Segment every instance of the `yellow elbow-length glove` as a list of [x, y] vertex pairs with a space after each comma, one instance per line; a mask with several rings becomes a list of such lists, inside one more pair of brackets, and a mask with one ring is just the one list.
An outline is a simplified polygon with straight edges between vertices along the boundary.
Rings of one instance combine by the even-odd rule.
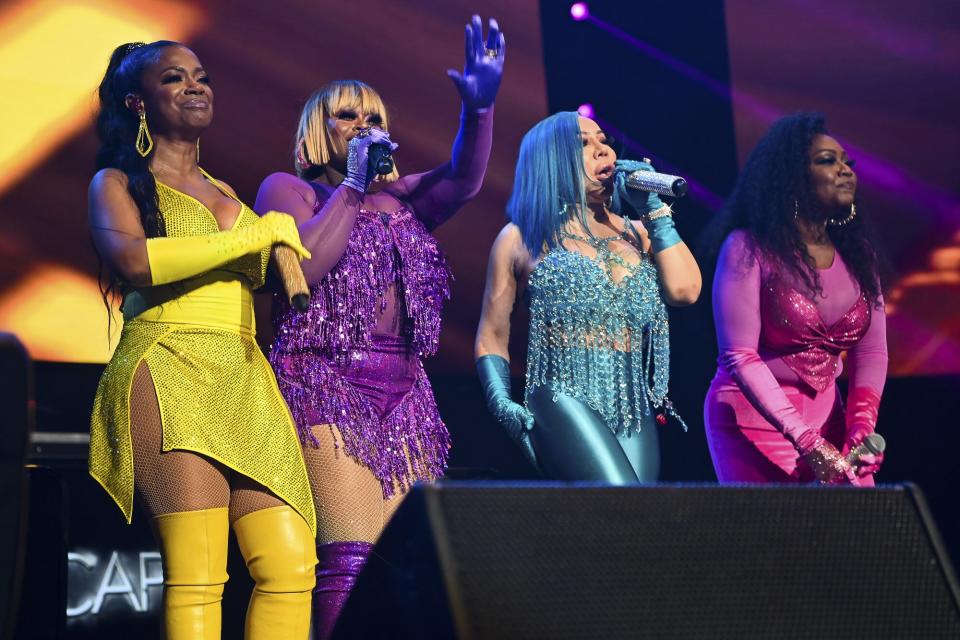
[[151, 273], [151, 284], [155, 286], [183, 280], [213, 270], [245, 255], [258, 252], [279, 243], [290, 247], [303, 259], [309, 259], [311, 255], [301, 242], [295, 221], [289, 214], [271, 211], [258, 219], [254, 224], [240, 229], [199, 236], [149, 238], [146, 243], [147, 255]]

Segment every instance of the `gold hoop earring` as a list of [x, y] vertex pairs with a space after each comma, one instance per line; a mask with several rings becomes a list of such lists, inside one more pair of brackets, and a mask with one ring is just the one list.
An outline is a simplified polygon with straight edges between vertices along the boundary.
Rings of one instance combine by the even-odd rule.
[[138, 110], [139, 116], [139, 125], [135, 143], [135, 147], [139, 155], [145, 158], [149, 155], [153, 148], [154, 144], [148, 128], [146, 120], [145, 109]]
[[850, 211], [849, 215], [845, 218], [841, 220], [837, 220], [832, 218], [828, 218], [826, 222], [828, 226], [840, 227], [844, 226], [848, 224], [854, 220], [856, 216], [856, 208], [854, 203], [851, 203]]

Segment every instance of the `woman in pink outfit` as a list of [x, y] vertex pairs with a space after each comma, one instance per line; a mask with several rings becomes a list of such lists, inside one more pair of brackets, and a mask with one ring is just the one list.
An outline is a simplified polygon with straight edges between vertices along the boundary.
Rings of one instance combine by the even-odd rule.
[[[837, 140], [827, 134], [822, 115], [801, 113], [778, 120], [750, 154], [722, 216], [722, 237], [713, 288], [713, 309], [719, 349], [718, 368], [705, 401], [706, 433], [719, 482], [844, 483], [870, 487], [883, 455], [847, 456], [874, 429], [887, 369], [885, 321], [877, 255], [865, 219], [855, 208], [856, 177], [851, 160]], [[843, 369], [842, 353], [846, 351], [850, 382], [845, 407], [835, 381]]]

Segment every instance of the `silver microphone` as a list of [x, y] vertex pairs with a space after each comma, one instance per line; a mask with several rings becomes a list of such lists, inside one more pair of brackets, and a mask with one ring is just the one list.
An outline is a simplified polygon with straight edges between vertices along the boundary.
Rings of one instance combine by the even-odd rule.
[[846, 457], [846, 461], [851, 465], [859, 464], [859, 457], [866, 455], [876, 455], [884, 452], [886, 446], [885, 439], [879, 433], [869, 433], [861, 443], [849, 451]]
[[637, 170], [627, 174], [626, 181], [626, 186], [630, 188], [678, 198], [682, 197], [687, 193], [688, 185], [684, 178], [678, 176], [641, 170]]

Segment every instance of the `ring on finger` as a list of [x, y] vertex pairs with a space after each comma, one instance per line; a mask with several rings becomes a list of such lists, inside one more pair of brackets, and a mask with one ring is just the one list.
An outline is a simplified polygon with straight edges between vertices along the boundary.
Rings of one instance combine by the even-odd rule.
[[485, 55], [487, 58], [494, 59], [498, 57], [499, 53], [498, 49], [492, 48], [485, 48]]

